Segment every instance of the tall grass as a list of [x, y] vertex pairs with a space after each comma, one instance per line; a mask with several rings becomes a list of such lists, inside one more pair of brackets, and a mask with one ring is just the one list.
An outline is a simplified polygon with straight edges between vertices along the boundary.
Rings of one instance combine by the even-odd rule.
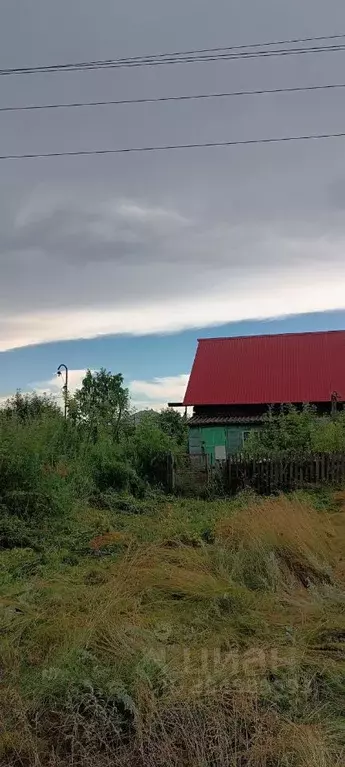
[[241, 510], [230, 519], [222, 521], [217, 525], [217, 539], [236, 554], [234, 562], [234, 575], [248, 584], [252, 588], [276, 589], [292, 580], [299, 582], [306, 587], [316, 581], [331, 582], [331, 571], [330, 566], [334, 558], [334, 547], [331, 539], [336, 535], [330, 519], [319, 513], [311, 504], [296, 497], [281, 496], [277, 499], [270, 499], [252, 504]]
[[[42, 526], [40, 546], [7, 549], [0, 555], [0, 658], [2, 677], [0, 692], [0, 764], [10, 767], [92, 767], [155, 767], [341, 767], [345, 762], [345, 579], [342, 565], [345, 555], [345, 517], [342, 498], [337, 497], [337, 511], [317, 510], [307, 497], [299, 496], [261, 501], [250, 497], [240, 503], [174, 502], [142, 502], [142, 515], [80, 507], [62, 521]], [[26, 520], [26, 530], [36, 539], [38, 529]]]

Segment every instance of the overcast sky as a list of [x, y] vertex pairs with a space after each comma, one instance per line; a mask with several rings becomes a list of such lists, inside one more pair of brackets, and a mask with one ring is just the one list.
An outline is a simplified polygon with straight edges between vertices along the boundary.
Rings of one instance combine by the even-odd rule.
[[[122, 332], [138, 334], [198, 327], [238, 320], [345, 307], [345, 140], [149, 154], [0, 162], [0, 351], [28, 344]], [[98, 0], [2, 0], [0, 10], [0, 67], [20, 67], [209, 47], [345, 32], [344, 0], [259, 0]], [[221, 100], [137, 105], [75, 110], [0, 114], [0, 154], [39, 152], [230, 140], [283, 135], [345, 131], [345, 90]], [[148, 97], [218, 91], [344, 82], [345, 52], [273, 59], [31, 76], [0, 77], [0, 106], [62, 101]]]

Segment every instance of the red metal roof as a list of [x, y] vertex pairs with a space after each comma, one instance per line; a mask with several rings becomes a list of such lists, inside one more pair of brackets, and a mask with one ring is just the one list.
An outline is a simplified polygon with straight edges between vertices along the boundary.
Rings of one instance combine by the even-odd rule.
[[273, 403], [323, 402], [330, 401], [333, 392], [337, 392], [340, 400], [345, 401], [345, 331], [323, 332], [226, 338], [201, 339], [198, 343], [198, 347], [184, 401], [184, 405], [275, 404]]

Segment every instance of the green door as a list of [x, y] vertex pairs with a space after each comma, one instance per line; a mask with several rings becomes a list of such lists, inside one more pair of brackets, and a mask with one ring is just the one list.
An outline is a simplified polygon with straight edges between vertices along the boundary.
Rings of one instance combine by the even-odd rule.
[[224, 427], [216, 426], [206, 426], [201, 429], [202, 433], [201, 437], [202, 441], [202, 449], [210, 458], [211, 463], [218, 459], [218, 460], [226, 457], [226, 430]]

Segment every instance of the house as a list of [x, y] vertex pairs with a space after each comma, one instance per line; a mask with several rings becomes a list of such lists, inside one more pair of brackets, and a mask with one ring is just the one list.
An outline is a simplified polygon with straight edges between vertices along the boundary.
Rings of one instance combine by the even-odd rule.
[[320, 413], [329, 412], [345, 399], [345, 331], [320, 332], [227, 338], [199, 339], [196, 354], [183, 404], [186, 408], [193, 405], [193, 414], [189, 421], [189, 450], [191, 454], [206, 452], [214, 460], [220, 460], [231, 454], [241, 450], [251, 430], [260, 428], [265, 414], [270, 407], [290, 403], [300, 406], [308, 402], [316, 405]]

